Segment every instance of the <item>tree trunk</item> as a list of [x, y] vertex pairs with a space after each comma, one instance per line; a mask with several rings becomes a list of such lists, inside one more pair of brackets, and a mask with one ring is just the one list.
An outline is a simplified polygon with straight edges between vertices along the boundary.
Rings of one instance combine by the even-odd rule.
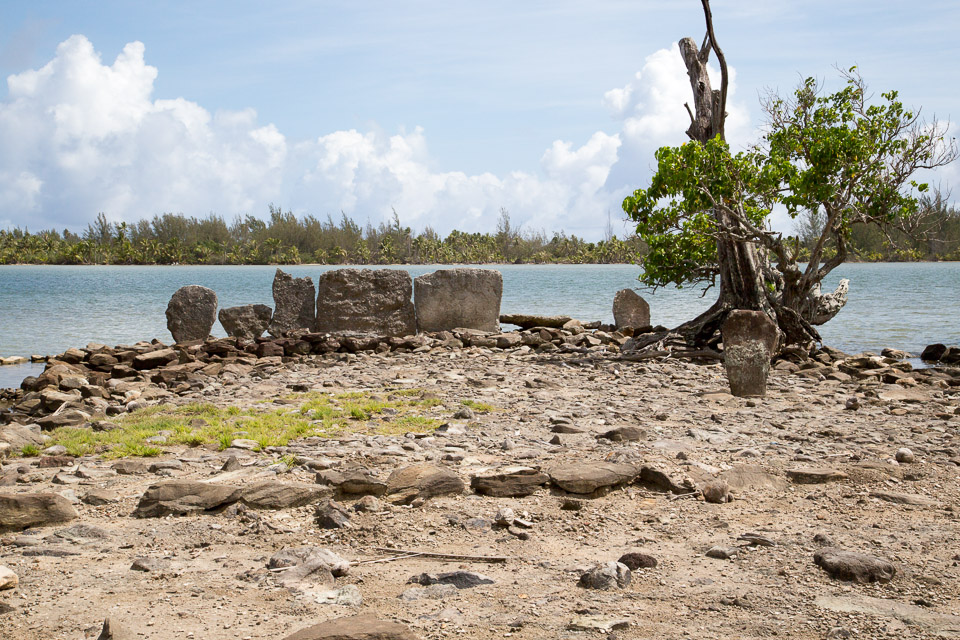
[[[690, 342], [698, 346], [706, 344], [713, 338], [729, 311], [735, 309], [761, 310], [777, 320], [776, 315], [766, 293], [760, 256], [754, 244], [717, 237], [717, 256], [719, 271], [719, 299], [706, 311], [696, 318], [676, 328]], [[692, 122], [686, 133], [691, 139], [704, 144], [715, 136], [723, 136], [723, 127], [727, 78], [726, 65], [712, 37], [712, 24], [709, 14], [709, 9], [706, 5], [708, 25], [708, 34], [701, 49], [691, 38], [683, 38], [678, 44], [688, 72], [694, 97], [695, 113], [689, 110]], [[711, 48], [716, 50], [721, 61], [722, 85], [721, 90], [713, 90], [706, 66]], [[714, 214], [718, 229], [734, 229], [740, 224], [717, 209]]]

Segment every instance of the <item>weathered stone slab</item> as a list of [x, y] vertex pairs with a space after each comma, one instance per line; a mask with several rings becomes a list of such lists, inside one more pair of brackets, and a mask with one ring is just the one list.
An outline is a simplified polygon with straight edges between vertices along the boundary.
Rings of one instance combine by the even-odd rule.
[[11, 531], [17, 531], [31, 527], [65, 522], [75, 519], [79, 515], [68, 499], [57, 494], [49, 493], [37, 493], [33, 494], [0, 494], [0, 533]]
[[500, 316], [500, 322], [504, 324], [516, 325], [524, 329], [530, 329], [535, 327], [560, 328], [572, 320], [569, 316], [548, 316], [529, 314], [506, 314]]
[[239, 500], [243, 492], [241, 488], [225, 485], [192, 481], [172, 481], [155, 484], [149, 487], [142, 496], [133, 515], [141, 518], [180, 515], [214, 509], [228, 505]]
[[208, 288], [197, 285], [189, 285], [180, 288], [173, 294], [166, 309], [167, 327], [176, 343], [198, 340], [203, 340], [208, 337], [216, 319], [216, 311], [218, 302], [216, 293]]
[[514, 469], [504, 469], [489, 475], [475, 476], [471, 479], [471, 486], [476, 493], [496, 497], [524, 497], [532, 494], [549, 481], [550, 477], [534, 468], [522, 467]]
[[317, 312], [315, 331], [333, 333], [369, 333], [384, 336], [403, 336], [416, 334], [415, 310], [412, 300], [412, 279], [406, 271], [386, 269], [373, 270], [339, 269], [322, 273], [318, 279], [316, 306]]
[[429, 498], [442, 495], [459, 494], [465, 490], [465, 484], [453, 470], [428, 463], [418, 463], [394, 471], [387, 479], [387, 499], [394, 503], [401, 504], [407, 504], [418, 498]]
[[501, 273], [494, 270], [474, 268], [441, 269], [430, 274], [421, 275], [414, 280], [414, 299], [418, 331], [424, 332], [448, 331], [457, 328], [468, 328], [491, 332], [499, 331], [499, 316], [503, 285]]
[[553, 485], [567, 492], [587, 495], [602, 490], [625, 484], [634, 480], [640, 472], [634, 465], [620, 463], [587, 461], [580, 463], [572, 463], [560, 465], [549, 470], [550, 479]]
[[737, 309], [730, 312], [724, 322], [722, 328], [724, 351], [724, 364], [732, 395], [740, 397], [761, 397], [765, 396], [771, 358], [775, 351], [779, 337], [778, 327], [764, 312]]
[[891, 563], [878, 557], [866, 554], [829, 547], [817, 551], [814, 557], [814, 562], [833, 577], [842, 580], [860, 582], [888, 582], [896, 575], [896, 567]]
[[613, 302], [613, 313], [615, 326], [619, 329], [629, 327], [636, 329], [642, 329], [650, 326], [650, 308], [648, 303], [632, 289], [622, 289], [615, 294]]
[[12, 451], [20, 451], [25, 445], [39, 445], [43, 444], [43, 437], [41, 436], [39, 428], [34, 428], [16, 423], [11, 423], [6, 425], [0, 426], [0, 442], [5, 442], [11, 445]]
[[329, 488], [314, 484], [294, 483], [285, 483], [275, 480], [266, 480], [243, 488], [240, 500], [249, 506], [261, 509], [284, 509], [304, 506], [320, 500], [332, 492]]
[[369, 615], [359, 615], [350, 617], [333, 619], [301, 630], [282, 640], [417, 640], [416, 636], [405, 626], [396, 622], [380, 620]]
[[825, 468], [795, 468], [786, 470], [787, 477], [793, 482], [797, 484], [818, 484], [832, 482], [847, 479], [848, 475], [845, 473], [835, 469]]
[[261, 336], [269, 325], [272, 318], [272, 311], [269, 306], [261, 304], [251, 304], [221, 309], [218, 314], [219, 321], [228, 335], [246, 340], [253, 340]]
[[274, 337], [281, 337], [283, 333], [297, 329], [311, 329], [315, 323], [315, 291], [312, 279], [308, 277], [296, 278], [277, 268], [272, 287], [275, 309], [267, 330]]

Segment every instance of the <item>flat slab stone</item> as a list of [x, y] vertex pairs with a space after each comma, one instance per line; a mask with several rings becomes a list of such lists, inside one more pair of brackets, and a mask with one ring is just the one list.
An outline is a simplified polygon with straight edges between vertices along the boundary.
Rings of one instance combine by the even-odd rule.
[[553, 485], [569, 493], [586, 494], [632, 482], [639, 475], [639, 469], [633, 465], [621, 463], [601, 462], [583, 462], [565, 464], [552, 468], [547, 472]]
[[451, 469], [428, 463], [419, 463], [395, 470], [387, 479], [387, 499], [393, 503], [406, 504], [418, 498], [428, 498], [443, 495], [459, 494], [464, 491], [465, 485], [458, 475]]
[[832, 482], [847, 479], [848, 475], [836, 469], [824, 468], [795, 468], [786, 470], [787, 477], [793, 482], [797, 484], [818, 484]]
[[561, 328], [572, 319], [568, 316], [550, 316], [523, 314], [502, 314], [499, 319], [501, 323], [515, 325], [519, 326], [523, 329], [528, 329], [536, 327]]
[[865, 596], [825, 596], [817, 597], [813, 604], [823, 609], [844, 614], [857, 613], [874, 616], [899, 619], [910, 625], [930, 630], [943, 637], [960, 637], [960, 616], [942, 613], [918, 606], [891, 599]]
[[33, 494], [0, 494], [0, 533], [22, 530], [31, 527], [66, 522], [78, 517], [78, 513], [69, 500], [57, 494], [51, 493], [35, 493]]
[[471, 488], [478, 494], [496, 497], [524, 497], [532, 494], [549, 481], [549, 476], [536, 469], [525, 467], [513, 469], [505, 469], [493, 474], [481, 476], [474, 476], [471, 480]]
[[153, 517], [161, 517], [167, 515], [180, 515], [214, 509], [231, 504], [239, 500], [243, 493], [243, 488], [220, 484], [191, 481], [172, 481], [152, 485], [143, 494], [133, 515], [140, 518]]
[[272, 480], [267, 480], [244, 488], [240, 500], [249, 506], [262, 509], [283, 509], [304, 506], [318, 501], [322, 498], [330, 495], [331, 490], [321, 485], [300, 483], [284, 483]]
[[755, 465], [737, 465], [732, 468], [721, 473], [721, 477], [732, 490], [736, 491], [769, 489], [774, 490], [784, 490], [788, 484], [785, 478], [769, 473], [759, 466]]
[[814, 557], [814, 563], [836, 579], [866, 583], [873, 582], [888, 582], [896, 575], [896, 567], [888, 561], [872, 555], [829, 547], [817, 551]]
[[938, 501], [929, 497], [920, 495], [892, 492], [874, 491], [869, 494], [870, 496], [890, 503], [915, 506], [930, 507], [935, 507], [941, 505]]
[[395, 622], [381, 620], [369, 615], [359, 615], [350, 617], [333, 619], [319, 624], [308, 627], [288, 636], [282, 640], [418, 640], [411, 630], [403, 625]]

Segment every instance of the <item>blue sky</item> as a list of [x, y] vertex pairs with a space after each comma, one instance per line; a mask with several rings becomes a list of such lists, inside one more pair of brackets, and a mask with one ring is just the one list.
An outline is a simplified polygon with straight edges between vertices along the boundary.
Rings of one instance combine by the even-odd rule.
[[[689, 88], [673, 44], [682, 36], [703, 37], [703, 17], [696, 0], [554, 2], [201, 2], [73, 2], [7, 3], [0, 29], [0, 73], [9, 80], [0, 89], [0, 226], [81, 228], [99, 212], [130, 221], [168, 211], [197, 215], [265, 215], [269, 202], [305, 215], [346, 214], [376, 224], [395, 210], [413, 228], [493, 230], [501, 206], [509, 210], [515, 225], [601, 237], [609, 211], [621, 233], [619, 201], [648, 177], [655, 148], [683, 141]], [[954, 2], [730, 1], [713, 3], [718, 38], [736, 75], [728, 132], [733, 144], [750, 142], [762, 120], [757, 98], [767, 87], [787, 92], [805, 75], [838, 83], [834, 66], [857, 66], [876, 93], [895, 87], [905, 102], [943, 119], [960, 117], [958, 86], [960, 7]], [[957, 175], [953, 166], [936, 177], [949, 185]]]

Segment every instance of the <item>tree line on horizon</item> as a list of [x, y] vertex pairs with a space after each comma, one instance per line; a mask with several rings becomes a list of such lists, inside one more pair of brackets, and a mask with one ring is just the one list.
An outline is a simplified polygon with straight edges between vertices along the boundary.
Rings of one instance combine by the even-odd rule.
[[[200, 218], [168, 213], [134, 223], [110, 222], [102, 213], [79, 235], [66, 229], [32, 232], [18, 227], [0, 231], [0, 264], [119, 265], [160, 265], [183, 264], [231, 265], [316, 263], [329, 265], [530, 263], [613, 264], [636, 264], [647, 252], [647, 246], [634, 234], [622, 240], [613, 234], [608, 221], [604, 239], [593, 243], [561, 231], [550, 234], [513, 227], [508, 211], [502, 208], [495, 232], [469, 233], [453, 230], [444, 238], [429, 227], [418, 233], [402, 223], [395, 211], [391, 221], [362, 227], [344, 213], [338, 221], [329, 216], [324, 221], [309, 215], [301, 218], [270, 205], [268, 221], [250, 215], [235, 218], [230, 225], [218, 214]], [[882, 261], [960, 260], [960, 210], [949, 203], [947, 196], [938, 192], [925, 198], [909, 230], [889, 235], [874, 227], [854, 227], [851, 240], [853, 261]], [[802, 256], [821, 235], [823, 216], [811, 211], [798, 219], [794, 231]]]
[[235, 265], [316, 263], [330, 265], [536, 263], [594, 263], [601, 264], [634, 263], [646, 248], [635, 235], [622, 240], [611, 233], [609, 222], [605, 239], [593, 243], [562, 231], [550, 234], [513, 227], [508, 211], [501, 209], [495, 233], [470, 233], [454, 230], [443, 238], [429, 226], [419, 233], [402, 224], [395, 211], [390, 222], [361, 226], [344, 213], [338, 221], [329, 216], [324, 221], [309, 215], [300, 218], [271, 204], [267, 221], [248, 214], [229, 223], [215, 213], [203, 219], [168, 213], [131, 224], [110, 222], [102, 212], [80, 235], [67, 230], [47, 230], [33, 233], [19, 228], [0, 230], [0, 264], [123, 265], [160, 265], [183, 264]]

